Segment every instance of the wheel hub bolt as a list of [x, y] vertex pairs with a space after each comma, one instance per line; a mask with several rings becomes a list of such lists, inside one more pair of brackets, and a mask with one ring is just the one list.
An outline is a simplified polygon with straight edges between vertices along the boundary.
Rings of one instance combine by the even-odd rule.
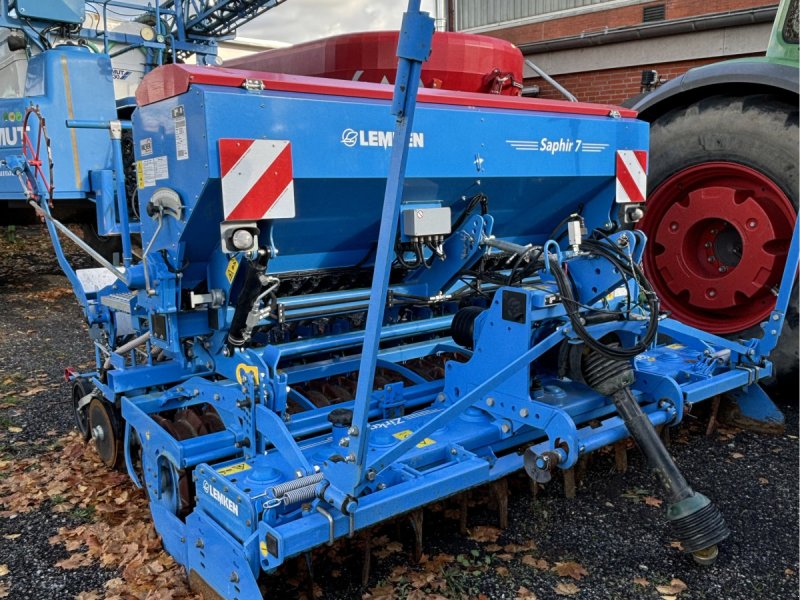
[[748, 227], [752, 229], [756, 227], [757, 225], [757, 221], [754, 219], [752, 219], [748, 221]]
[[105, 434], [103, 429], [99, 424], [92, 429], [92, 437], [100, 441], [103, 441], [105, 437]]
[[708, 293], [708, 296], [713, 298], [714, 297], [716, 296], [716, 291], [713, 289], [709, 289], [707, 293]]
[[707, 260], [708, 260], [709, 263], [711, 263], [715, 262], [715, 257], [713, 256], [709, 256]]
[[719, 272], [723, 273], [727, 271], [727, 267], [725, 266], [720, 266], [718, 270], [719, 270]]

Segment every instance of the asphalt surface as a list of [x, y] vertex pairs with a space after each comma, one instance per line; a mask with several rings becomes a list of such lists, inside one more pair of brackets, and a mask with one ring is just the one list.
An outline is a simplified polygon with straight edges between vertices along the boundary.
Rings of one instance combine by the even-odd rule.
[[[470, 492], [469, 536], [458, 533], [458, 502], [448, 500], [425, 510], [424, 563], [416, 565], [409, 558], [412, 536], [408, 521], [402, 518], [374, 530], [372, 566], [368, 588], [360, 587], [363, 550], [361, 538], [315, 551], [313, 565], [316, 596], [334, 599], [367, 597], [378, 598], [505, 598], [526, 597], [524, 587], [541, 600], [568, 597], [587, 599], [670, 597], [656, 588], [680, 579], [678, 599], [798, 599], [798, 399], [793, 397], [778, 400], [788, 419], [785, 434], [775, 436], [725, 428], [705, 437], [706, 418], [699, 409], [672, 433], [671, 452], [694, 488], [710, 497], [724, 514], [731, 532], [714, 567], [699, 567], [673, 546], [662, 507], [656, 506], [660, 490], [638, 451], [630, 450], [628, 472], [616, 473], [612, 453], [595, 453], [573, 499], [565, 499], [560, 478], [556, 478], [533, 498], [526, 477], [510, 478], [509, 529], [492, 533], [498, 517], [487, 487]], [[60, 450], [59, 439], [74, 428], [63, 371], [66, 366], [88, 367], [93, 355], [78, 306], [49, 251], [39, 228], [18, 229], [16, 242], [0, 241], [0, 466], [0, 515], [16, 463], [24, 460], [34, 468], [48, 469]], [[57, 513], [49, 499], [27, 512], [0, 516], [0, 574], [5, 564], [9, 574], [0, 576], [0, 598], [42, 598], [103, 597], [108, 580], [118, 581], [123, 565], [93, 565], [67, 570], [54, 565], [70, 555], [62, 545], [47, 542], [60, 529], [103, 517], [73, 511]], [[264, 581], [265, 589], [275, 598], [303, 597], [309, 581], [304, 561], [294, 561]], [[557, 563], [577, 563], [586, 573], [572, 578], [553, 570]], [[127, 597], [145, 598], [139, 591]]]

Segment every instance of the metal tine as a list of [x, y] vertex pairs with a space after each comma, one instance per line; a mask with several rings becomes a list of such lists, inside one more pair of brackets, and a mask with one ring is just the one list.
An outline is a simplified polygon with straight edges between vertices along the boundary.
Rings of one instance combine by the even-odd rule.
[[625, 473], [628, 468], [627, 440], [620, 440], [614, 444], [615, 464], [617, 472], [621, 473]]
[[506, 529], [508, 526], [508, 502], [509, 490], [507, 477], [492, 482], [492, 487], [496, 500], [498, 508], [498, 519], [500, 529]]
[[576, 478], [575, 467], [571, 467], [563, 470], [563, 475], [564, 493], [565, 497], [570, 499], [574, 499], [576, 495]]
[[710, 436], [718, 427], [719, 423], [718, 419], [720, 404], [721, 400], [719, 395], [712, 398], [711, 411], [708, 424], [705, 433], [706, 436]]
[[469, 492], [464, 492], [459, 497], [460, 508], [459, 531], [462, 536], [468, 535], [468, 530], [467, 526], [468, 522], [469, 498]]
[[314, 585], [313, 562], [313, 557], [311, 551], [307, 551], [303, 553], [307, 570], [308, 576], [307, 582], [308, 586], [307, 592], [310, 599], [312, 600], [315, 598]]
[[423, 545], [423, 536], [424, 514], [423, 509], [417, 509], [408, 514], [408, 518], [414, 533], [414, 538], [413, 559], [415, 563], [419, 563], [422, 557]]
[[364, 530], [364, 551], [362, 569], [361, 582], [362, 588], [367, 588], [369, 583], [371, 567], [371, 555], [372, 533], [371, 529]]

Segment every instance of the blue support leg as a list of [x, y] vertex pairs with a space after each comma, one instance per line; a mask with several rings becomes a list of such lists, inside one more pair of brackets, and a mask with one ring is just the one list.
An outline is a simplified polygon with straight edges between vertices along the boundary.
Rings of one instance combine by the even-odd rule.
[[763, 389], [757, 384], [753, 384], [746, 387], [739, 388], [728, 393], [727, 397], [734, 402], [725, 410], [723, 417], [726, 422], [741, 427], [759, 432], [779, 434], [784, 432], [785, 424], [785, 418], [781, 411]]

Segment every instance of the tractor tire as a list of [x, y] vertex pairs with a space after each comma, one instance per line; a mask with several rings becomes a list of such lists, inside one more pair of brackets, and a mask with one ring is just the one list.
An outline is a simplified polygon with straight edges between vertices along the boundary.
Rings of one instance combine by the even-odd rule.
[[[717, 334], [744, 338], [762, 335], [760, 325], [775, 307], [775, 298], [785, 264], [798, 206], [798, 109], [796, 100], [792, 103], [768, 93], [739, 96], [715, 95], [667, 112], [652, 123], [648, 197], [645, 216], [637, 226], [647, 234], [649, 241], [644, 258], [645, 270], [662, 300], [662, 306], [680, 321]], [[787, 393], [797, 390], [798, 350], [798, 308], [795, 288], [780, 341], [770, 357]]]

